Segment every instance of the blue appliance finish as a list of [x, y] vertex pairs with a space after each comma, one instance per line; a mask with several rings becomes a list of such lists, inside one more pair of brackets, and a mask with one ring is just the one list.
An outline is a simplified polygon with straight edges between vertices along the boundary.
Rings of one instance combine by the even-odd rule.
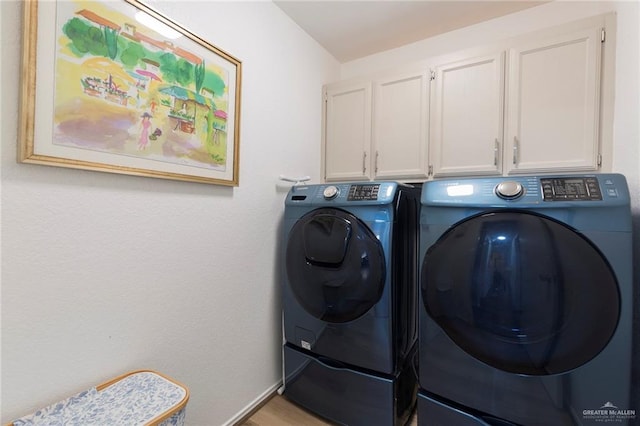
[[337, 424], [359, 425], [387, 425], [404, 424], [415, 406], [417, 383], [412, 363], [417, 345], [417, 299], [418, 253], [417, 229], [420, 192], [416, 187], [391, 182], [359, 183], [293, 186], [285, 202], [284, 229], [286, 249], [283, 294], [284, 360], [284, 396]]
[[483, 178], [433, 181], [424, 184], [421, 198], [420, 247], [419, 370], [418, 421], [420, 426], [443, 425], [593, 425], [612, 421], [619, 425], [629, 425], [639, 415], [630, 404], [632, 305], [632, 244], [629, 193], [625, 178], [618, 174], [597, 174], [584, 176], [536, 176]]

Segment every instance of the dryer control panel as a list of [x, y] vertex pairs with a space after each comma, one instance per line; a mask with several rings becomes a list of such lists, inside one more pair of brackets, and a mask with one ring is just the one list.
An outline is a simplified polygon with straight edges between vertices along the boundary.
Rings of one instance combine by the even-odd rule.
[[591, 174], [587, 175], [563, 175], [491, 177], [436, 180], [424, 183], [421, 199], [422, 205], [458, 205], [526, 208], [541, 205], [554, 208], [594, 207], [605, 205], [622, 205], [629, 204], [629, 191], [624, 176], [619, 174]]

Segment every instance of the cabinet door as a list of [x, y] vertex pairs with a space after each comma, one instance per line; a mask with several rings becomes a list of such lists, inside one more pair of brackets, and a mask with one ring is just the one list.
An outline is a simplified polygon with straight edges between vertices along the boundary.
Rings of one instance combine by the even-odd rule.
[[594, 28], [544, 41], [534, 41], [530, 45], [510, 49], [508, 93], [505, 154], [505, 167], [509, 174], [551, 171], [575, 171], [598, 170], [599, 136], [599, 101], [601, 46], [601, 28]]
[[324, 162], [325, 180], [370, 180], [371, 112], [371, 82], [360, 82], [336, 87], [327, 87], [325, 94], [325, 126], [324, 149]]
[[427, 175], [427, 162], [426, 157], [427, 147], [428, 95], [429, 78], [426, 71], [413, 73], [397, 74], [388, 78], [378, 80], [374, 84], [374, 125], [373, 129], [374, 163], [374, 178], [414, 178], [425, 179]]
[[434, 74], [431, 113], [430, 157], [432, 162], [434, 177], [458, 175], [493, 175], [501, 173], [501, 154], [503, 134], [504, 66], [504, 51], [491, 55], [467, 59], [452, 63], [436, 66]]

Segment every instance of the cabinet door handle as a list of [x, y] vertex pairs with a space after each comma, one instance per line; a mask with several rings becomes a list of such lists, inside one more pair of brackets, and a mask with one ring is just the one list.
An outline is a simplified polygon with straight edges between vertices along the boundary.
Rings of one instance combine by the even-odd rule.
[[497, 166], [498, 164], [499, 149], [500, 145], [498, 140], [496, 137], [494, 144], [494, 166]]
[[518, 148], [519, 150], [518, 144], [518, 140], [516, 136], [514, 136], [513, 147], [513, 164], [516, 165], [518, 160]]
[[378, 163], [379, 153], [376, 149], [375, 165], [375, 173], [379, 172], [378, 171]]
[[366, 175], [366, 159], [367, 153], [365, 152], [367, 151], [363, 152], [362, 169], [363, 176], [365, 173]]

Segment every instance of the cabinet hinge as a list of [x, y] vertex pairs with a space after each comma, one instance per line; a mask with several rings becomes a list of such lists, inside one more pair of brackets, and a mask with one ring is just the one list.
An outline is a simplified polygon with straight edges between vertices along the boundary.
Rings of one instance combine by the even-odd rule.
[[328, 95], [326, 91], [323, 94], [324, 103], [325, 101], [326, 103], [328, 99]]
[[432, 176], [433, 174], [433, 167], [434, 166], [430, 165], [428, 167], [428, 176]]
[[600, 154], [598, 154], [597, 159], [597, 165], [599, 169], [602, 165], [602, 155]]
[[604, 43], [606, 38], [606, 31], [605, 29], [601, 29], [601, 42]]
[[434, 70], [430, 70], [430, 80], [435, 80], [436, 76], [435, 72]]

